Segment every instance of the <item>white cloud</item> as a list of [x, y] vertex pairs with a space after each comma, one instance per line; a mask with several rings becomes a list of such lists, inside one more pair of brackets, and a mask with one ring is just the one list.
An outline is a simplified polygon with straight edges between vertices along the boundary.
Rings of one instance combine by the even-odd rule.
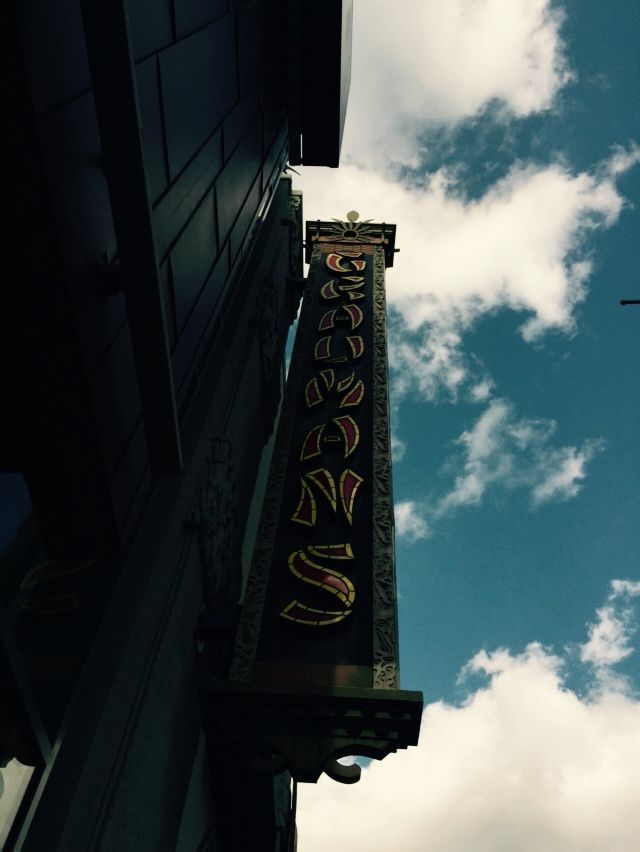
[[596, 454], [603, 446], [602, 442], [596, 441], [586, 441], [580, 449], [573, 447], [565, 447], [548, 453], [544, 461], [544, 478], [535, 485], [532, 492], [532, 497], [534, 504], [539, 505], [546, 502], [557, 500], [567, 500], [577, 495], [586, 476], [586, 468]]
[[514, 490], [521, 489], [529, 493], [532, 507], [538, 507], [545, 503], [570, 500], [579, 493], [586, 477], [588, 465], [605, 446], [602, 440], [585, 440], [581, 446], [556, 446], [553, 441], [557, 426], [555, 420], [520, 417], [511, 403], [504, 399], [493, 399], [470, 427], [462, 432], [454, 442], [456, 449], [445, 466], [447, 472], [453, 472], [454, 481], [450, 490], [438, 496], [433, 494], [426, 502], [407, 501], [396, 504], [396, 521], [398, 533], [411, 541], [429, 536], [436, 521], [450, 517], [462, 508], [481, 504], [490, 489]]
[[640, 581], [622, 580], [616, 579], [611, 582], [612, 590], [611, 596], [615, 598], [624, 596], [635, 597], [640, 595]]
[[394, 508], [396, 532], [398, 536], [406, 539], [412, 542], [417, 540], [426, 538], [430, 532], [427, 523], [424, 518], [420, 513], [416, 504], [412, 501], [405, 501], [395, 504]]
[[[520, 424], [515, 424], [512, 407], [503, 400], [496, 400], [490, 404], [471, 429], [462, 433], [455, 442], [463, 448], [462, 472], [456, 477], [453, 489], [438, 500], [434, 514], [440, 516], [459, 506], [478, 504], [490, 483], [498, 481], [510, 483], [514, 476], [514, 455], [510, 446], [514, 431]], [[543, 429], [532, 427], [543, 440]]]
[[437, 125], [451, 125], [475, 116], [496, 102], [507, 115], [521, 117], [550, 109], [559, 90], [571, 79], [560, 34], [562, 16], [549, 0], [440, 0], [368, 0], [355, 8], [352, 74], [349, 114], [343, 149], [344, 158], [379, 168], [390, 163], [415, 164], [419, 155], [417, 138], [423, 129]]
[[574, 173], [564, 164], [532, 165], [517, 164], [478, 199], [467, 199], [451, 174], [442, 169], [429, 176], [422, 186], [410, 188], [388, 178], [347, 165], [332, 173], [318, 169], [305, 169], [301, 183], [305, 193], [305, 218], [341, 217], [356, 205], [363, 218], [397, 223], [400, 252], [387, 277], [387, 301], [401, 316], [403, 333], [392, 336], [389, 356], [400, 391], [413, 388], [427, 400], [443, 395], [454, 400], [465, 385], [476, 385], [480, 379], [462, 348], [464, 334], [483, 316], [505, 309], [523, 313], [522, 337], [531, 343], [551, 331], [571, 334], [575, 329], [575, 309], [586, 296], [586, 282], [593, 269], [586, 238], [595, 230], [611, 227], [618, 219], [625, 203], [614, 182], [620, 174], [640, 161], [640, 147], [633, 146], [627, 150], [617, 149], [591, 172]]
[[335, 852], [385, 852], [396, 848], [412, 852], [604, 852], [633, 852], [640, 834], [640, 702], [613, 687], [585, 699], [566, 687], [562, 660], [535, 642], [520, 655], [504, 650], [478, 653], [465, 668], [464, 675], [482, 675], [489, 683], [471, 692], [461, 707], [439, 702], [429, 704], [424, 712], [419, 746], [390, 756], [363, 769], [361, 782], [348, 788], [324, 778], [316, 785], [299, 786], [298, 822], [300, 852], [319, 852], [329, 847]]
[[532, 504], [538, 506], [546, 502], [567, 500], [578, 495], [586, 475], [587, 466], [604, 445], [600, 440], [587, 440], [579, 447], [555, 447], [551, 442], [557, 427], [556, 421], [518, 417], [513, 406], [506, 400], [498, 399], [491, 402], [470, 429], [464, 431], [455, 442], [462, 450], [462, 457], [452, 462], [460, 471], [451, 490], [435, 502], [431, 512], [436, 518], [448, 515], [461, 506], [479, 504], [490, 486], [497, 485], [507, 489], [524, 488], [530, 492]]
[[[423, 501], [407, 500], [395, 504], [396, 530], [398, 537], [412, 542], [429, 537], [438, 521], [452, 517], [462, 508], [481, 504], [491, 490], [513, 491], [519, 489], [528, 493], [532, 508], [537, 508], [546, 503], [567, 501], [577, 496], [583, 487], [590, 463], [606, 447], [602, 439], [587, 439], [579, 446], [558, 446], [554, 442], [557, 425], [556, 420], [519, 416], [513, 404], [504, 399], [492, 399], [470, 427], [462, 432], [453, 443], [455, 448], [444, 466], [446, 473], [453, 476], [453, 484], [446, 493], [423, 495]], [[405, 444], [399, 441], [401, 457], [405, 454]]]
[[406, 443], [401, 439], [392, 431], [391, 436], [391, 446], [392, 458], [394, 463], [399, 462], [404, 458], [406, 451]]
[[389, 356], [389, 365], [392, 372], [392, 391], [396, 400], [413, 388], [425, 399], [435, 399], [443, 389], [450, 398], [456, 398], [461, 386], [468, 378], [468, 371], [462, 349], [462, 334], [454, 327], [441, 326], [437, 334], [409, 335], [405, 326], [390, 335]]
[[488, 377], [483, 379], [469, 389], [470, 398], [475, 402], [483, 402], [489, 399], [494, 388], [494, 382]]
[[629, 657], [633, 651], [631, 641], [638, 629], [638, 625], [632, 599], [640, 596], [640, 581], [636, 582], [628, 580], [613, 580], [611, 586], [611, 591], [604, 606], [596, 611], [596, 620], [588, 626], [588, 641], [580, 646], [580, 658], [582, 662], [589, 663], [595, 667], [597, 682], [609, 682], [609, 672], [610, 667]]

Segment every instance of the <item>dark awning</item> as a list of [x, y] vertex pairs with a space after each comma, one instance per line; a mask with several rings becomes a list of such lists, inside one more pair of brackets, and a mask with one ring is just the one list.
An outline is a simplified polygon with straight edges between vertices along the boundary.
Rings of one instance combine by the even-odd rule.
[[288, 5], [289, 29], [289, 102], [290, 160], [291, 164], [338, 166], [351, 76], [352, 29], [353, 7], [352, 0], [325, 0], [319, 3], [290, 0]]

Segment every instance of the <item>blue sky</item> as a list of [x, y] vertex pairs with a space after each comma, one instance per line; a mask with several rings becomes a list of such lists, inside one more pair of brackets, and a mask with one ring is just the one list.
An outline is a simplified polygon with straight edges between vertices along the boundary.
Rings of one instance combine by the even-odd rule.
[[[640, 617], [640, 307], [619, 307], [620, 298], [640, 298], [640, 6], [635, 2], [548, 2], [544, 0], [407, 0], [401, 3], [369, 0], [355, 4], [352, 86], [340, 170], [302, 169], [305, 218], [327, 219], [357, 208], [364, 218], [397, 223], [400, 252], [387, 276], [402, 679], [404, 687], [424, 690], [426, 707], [419, 747], [366, 768], [361, 783], [346, 791], [329, 781], [304, 788], [299, 814], [300, 850], [416, 849], [425, 852], [556, 852], [635, 852], [640, 834], [640, 674], [637, 630]], [[329, 807], [341, 824], [341, 841], [330, 835]]]

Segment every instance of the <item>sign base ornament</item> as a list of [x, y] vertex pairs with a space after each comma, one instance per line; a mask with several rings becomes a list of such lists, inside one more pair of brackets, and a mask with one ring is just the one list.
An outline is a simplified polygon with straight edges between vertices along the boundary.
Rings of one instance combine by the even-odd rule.
[[203, 684], [201, 692], [202, 707], [209, 724], [224, 734], [227, 744], [232, 743], [235, 760], [240, 760], [251, 770], [277, 774], [287, 769], [297, 781], [315, 783], [323, 772], [340, 783], [355, 783], [360, 779], [361, 769], [357, 764], [343, 765], [337, 761], [342, 757], [358, 755], [379, 760], [401, 748], [417, 744], [422, 708], [422, 692], [336, 687], [332, 689], [296, 687], [270, 688], [266, 686], [216, 681]]

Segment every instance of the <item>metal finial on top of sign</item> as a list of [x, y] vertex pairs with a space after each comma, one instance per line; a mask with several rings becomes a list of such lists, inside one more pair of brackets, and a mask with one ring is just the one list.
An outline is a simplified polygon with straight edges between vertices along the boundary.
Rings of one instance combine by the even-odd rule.
[[359, 245], [379, 245], [384, 248], [385, 262], [386, 267], [393, 267], [393, 258], [395, 250], [395, 225], [388, 225], [383, 222], [377, 224], [371, 219], [360, 219], [361, 214], [356, 210], [349, 210], [345, 215], [345, 219], [332, 218], [331, 220], [307, 222], [306, 229], [305, 262], [310, 263], [313, 248], [317, 243], [324, 244], [335, 243], [344, 246], [340, 251], [356, 251]]
[[366, 242], [373, 242], [377, 241], [371, 238], [376, 227], [369, 227], [371, 219], [359, 221], [359, 211], [352, 210], [346, 213], [346, 220], [332, 219], [333, 225], [324, 222], [326, 236], [330, 239], [333, 238], [344, 239], [351, 241], [356, 240]]

